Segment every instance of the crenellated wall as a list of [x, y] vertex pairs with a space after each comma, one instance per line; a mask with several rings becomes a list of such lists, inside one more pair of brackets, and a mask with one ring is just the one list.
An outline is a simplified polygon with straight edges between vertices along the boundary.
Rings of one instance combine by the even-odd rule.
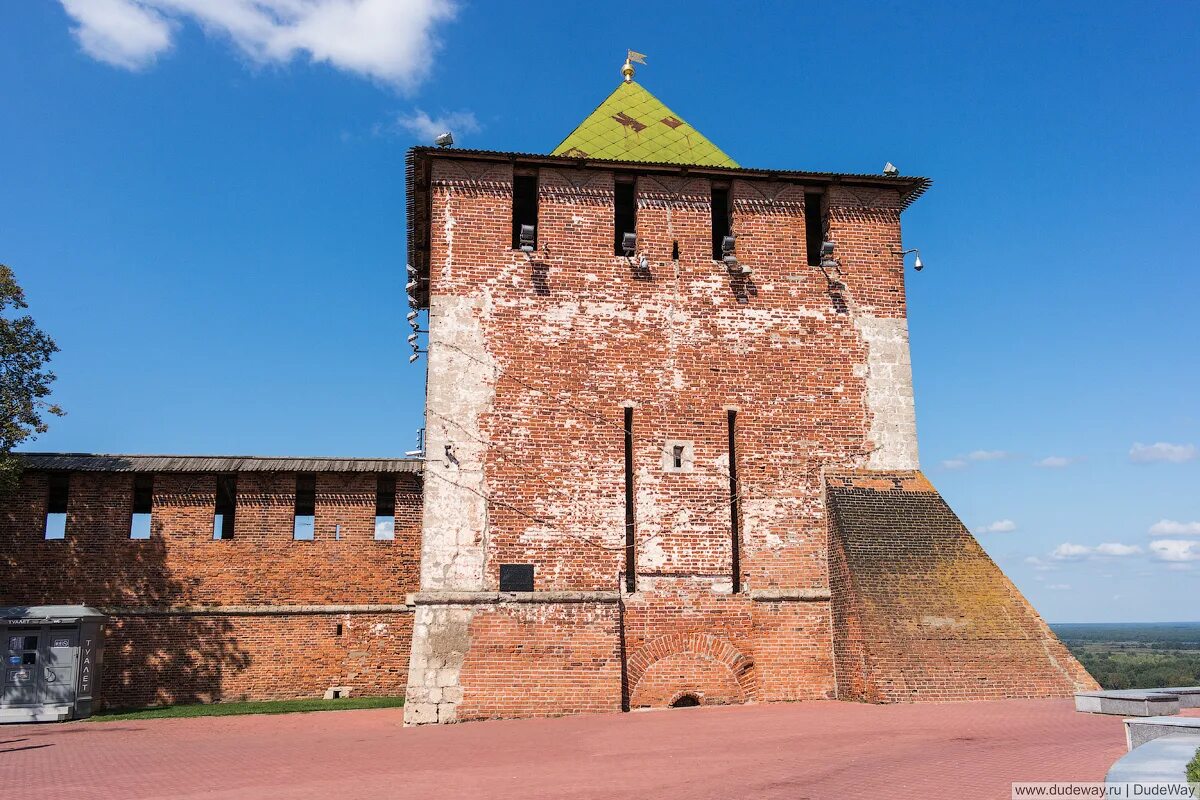
[[[599, 167], [542, 166], [538, 172], [538, 250], [528, 255], [511, 248], [513, 164], [433, 158], [428, 194], [430, 322], [426, 499], [421, 601], [416, 616], [407, 719], [414, 723], [585, 710], [600, 697], [605, 708], [670, 704], [692, 682], [701, 702], [823, 698], [834, 694], [823, 470], [833, 467], [916, 466], [916, 445], [899, 242], [900, 190], [834, 187], [824, 194], [829, 228], [842, 265], [834, 283], [807, 262], [805, 191], [824, 191], [795, 181], [728, 180], [737, 258], [752, 271], [738, 276], [712, 257], [711, 178], [652, 173], [636, 176], [638, 244], [648, 263], [613, 255], [614, 173]], [[625, 592], [624, 413], [633, 408], [637, 592]], [[533, 564], [536, 592], [518, 602], [483, 596], [498, 591], [500, 564]], [[728, 414], [735, 409], [739, 487], [739, 587], [734, 593]], [[550, 683], [528, 660], [549, 647], [569, 678]], [[614, 669], [657, 638], [668, 663]], [[732, 685], [715, 651], [740, 653], [743, 672]], [[685, 469], [665, 469], [664, 455], [675, 442], [686, 446]], [[563, 592], [584, 595], [567, 607], [555, 597]], [[500, 685], [521, 700], [516, 705], [496, 695]], [[699, 650], [688, 637], [709, 637]]]
[[316, 482], [315, 535], [313, 541], [293, 541], [294, 473], [246, 472], [239, 474], [235, 534], [231, 540], [213, 540], [216, 475], [200, 473], [155, 474], [150, 539], [130, 539], [134, 473], [94, 471], [70, 472], [66, 535], [61, 541], [44, 539], [48, 473], [28, 470], [16, 491], [0, 498], [0, 606], [77, 603], [96, 607], [111, 615], [100, 699], [109, 706], [319, 696], [332, 686], [349, 687], [352, 694], [398, 695], [406, 684], [412, 611], [405, 598], [418, 587], [421, 487], [416, 474], [397, 474], [395, 540], [374, 540], [376, 477], [373, 473], [319, 473]]

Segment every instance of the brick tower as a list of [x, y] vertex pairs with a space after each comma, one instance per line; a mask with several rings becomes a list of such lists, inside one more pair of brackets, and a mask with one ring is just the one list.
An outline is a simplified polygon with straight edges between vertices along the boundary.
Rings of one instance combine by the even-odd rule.
[[627, 61], [622, 83], [550, 156], [416, 147], [408, 160], [408, 225], [413, 304], [429, 310], [427, 429], [420, 590], [416, 595], [406, 714], [411, 724], [678, 705], [837, 698], [877, 702], [1063, 695], [1095, 685], [919, 472], [906, 317], [900, 213], [930, 186], [925, 178], [744, 169], [637, 83]]

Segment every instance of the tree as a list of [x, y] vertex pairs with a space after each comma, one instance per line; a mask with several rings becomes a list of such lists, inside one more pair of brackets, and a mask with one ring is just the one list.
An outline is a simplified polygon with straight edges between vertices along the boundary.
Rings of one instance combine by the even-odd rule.
[[58, 348], [53, 340], [37, 327], [31, 315], [16, 313], [28, 307], [23, 292], [10, 268], [0, 263], [0, 489], [9, 489], [15, 486], [20, 474], [20, 461], [12, 453], [13, 448], [49, 429], [42, 414], [61, 416], [65, 413], [60, 407], [47, 401], [55, 375], [47, 369], [47, 364]]

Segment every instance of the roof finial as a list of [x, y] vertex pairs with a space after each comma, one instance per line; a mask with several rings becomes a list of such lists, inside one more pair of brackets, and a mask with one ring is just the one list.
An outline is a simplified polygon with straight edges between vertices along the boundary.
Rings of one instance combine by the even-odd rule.
[[628, 49], [626, 61], [622, 67], [621, 72], [626, 83], [631, 83], [635, 71], [633, 65], [635, 63], [646, 65], [645, 54]]

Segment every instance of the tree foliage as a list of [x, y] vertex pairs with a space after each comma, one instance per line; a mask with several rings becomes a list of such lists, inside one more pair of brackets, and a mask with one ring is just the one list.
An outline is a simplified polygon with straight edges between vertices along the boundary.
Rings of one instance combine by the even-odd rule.
[[12, 449], [48, 429], [44, 415], [63, 416], [62, 409], [48, 401], [55, 375], [46, 366], [58, 348], [51, 338], [38, 328], [30, 315], [20, 313], [28, 307], [23, 292], [10, 268], [0, 263], [0, 488], [10, 488], [16, 483], [20, 469], [19, 461], [12, 454]]

